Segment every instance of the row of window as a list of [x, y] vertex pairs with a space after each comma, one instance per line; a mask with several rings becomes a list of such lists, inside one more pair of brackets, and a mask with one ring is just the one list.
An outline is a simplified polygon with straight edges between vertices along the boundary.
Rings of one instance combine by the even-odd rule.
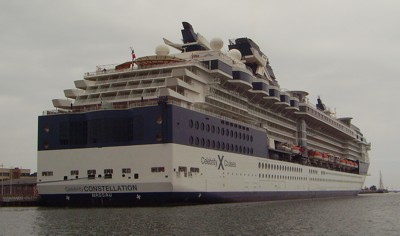
[[295, 176], [276, 175], [270, 174], [259, 174], [259, 178], [275, 179], [280, 180], [294, 180], [303, 181], [307, 181], [307, 177]]
[[272, 170], [282, 171], [293, 172], [302, 173], [303, 169], [304, 168], [299, 167], [295, 167], [280, 165], [276, 164], [264, 163], [260, 163], [259, 161], [258, 165], [259, 169], [263, 169]]
[[[307, 177], [297, 176], [276, 175], [270, 174], [259, 174], [259, 178], [273, 179], [280, 180], [292, 180], [303, 181], [307, 181], [308, 178]], [[356, 181], [343, 180], [327, 179], [321, 178], [309, 178], [309, 181], [320, 182], [334, 182], [353, 183], [360, 183]]]
[[[217, 126], [212, 125], [197, 121], [189, 120], [189, 127], [195, 129], [213, 133], [220, 135], [234, 138], [252, 142], [253, 140], [253, 136], [245, 133], [240, 132]], [[222, 124], [227, 124], [236, 128], [237, 128], [249, 131], [249, 128], [229, 122], [224, 121], [220, 120]]]
[[189, 140], [190, 145], [192, 145], [210, 148], [228, 151], [240, 153], [244, 154], [248, 154], [252, 155], [253, 153], [253, 148], [248, 147], [244, 146], [231, 144], [223, 142], [196, 137], [191, 136], [190, 135]]

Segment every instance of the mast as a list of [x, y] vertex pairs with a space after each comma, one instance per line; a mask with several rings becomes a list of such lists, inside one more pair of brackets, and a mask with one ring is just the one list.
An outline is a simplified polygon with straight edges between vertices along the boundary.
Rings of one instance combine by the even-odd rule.
[[382, 175], [381, 171], [380, 170], [380, 175], [379, 188], [380, 190], [384, 190], [385, 188], [383, 184]]

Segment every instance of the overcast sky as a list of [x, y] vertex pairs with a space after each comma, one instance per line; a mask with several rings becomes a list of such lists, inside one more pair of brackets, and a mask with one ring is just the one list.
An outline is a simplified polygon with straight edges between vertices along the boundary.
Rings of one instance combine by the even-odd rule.
[[282, 88], [308, 91], [310, 100], [314, 102], [319, 94], [328, 107], [335, 109], [339, 117], [350, 116], [372, 145], [370, 153], [371, 165], [366, 185], [379, 185], [379, 171], [382, 171], [384, 184], [391, 189], [400, 189], [400, 159], [396, 150], [399, 140], [400, 100], [397, 94], [400, 89], [399, 75], [400, 49], [400, 1], [392, 0], [311, 0], [297, 1], [293, 0], [227, 1], [204, 0], [200, 1], [155, 1], [150, 0], [110, 1], [49, 1], [0, 1], [0, 109], [1, 114], [0, 131], [0, 163], [7, 167], [29, 168], [36, 172], [37, 142], [37, 120], [42, 111], [52, 109], [52, 98], [64, 98], [63, 89], [74, 88], [74, 80], [82, 79], [83, 73], [95, 71], [96, 65], [115, 64], [131, 60], [129, 47], [133, 46], [138, 57], [153, 54], [155, 47], [163, 43], [161, 38], [165, 37], [176, 43], [181, 40], [181, 21], [189, 21], [195, 30], [207, 38], [220, 37], [225, 41], [225, 50], [229, 38], [248, 37], [254, 40], [268, 57]]

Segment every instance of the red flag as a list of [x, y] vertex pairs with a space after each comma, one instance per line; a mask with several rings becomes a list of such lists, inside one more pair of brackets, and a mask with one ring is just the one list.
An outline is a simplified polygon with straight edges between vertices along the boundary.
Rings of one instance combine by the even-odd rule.
[[133, 49], [131, 49], [132, 53], [132, 60], [136, 59], [136, 55]]

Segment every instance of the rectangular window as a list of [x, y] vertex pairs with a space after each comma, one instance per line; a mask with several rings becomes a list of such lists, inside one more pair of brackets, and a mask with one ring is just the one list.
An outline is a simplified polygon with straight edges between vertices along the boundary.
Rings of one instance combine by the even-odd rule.
[[139, 174], [137, 173], [134, 174], [134, 179], [138, 179], [139, 178]]
[[130, 174], [131, 172], [131, 168], [123, 168], [122, 171], [123, 174]]
[[190, 172], [197, 173], [199, 173], [199, 168], [191, 167], [190, 170]]
[[79, 175], [79, 170], [71, 170], [71, 175]]
[[95, 175], [96, 174], [96, 170], [92, 169], [93, 170], [87, 170], [87, 174], [90, 175]]
[[151, 172], [165, 172], [165, 167], [152, 167], [151, 170]]
[[42, 174], [42, 176], [53, 176], [53, 171], [43, 171]]
[[104, 169], [104, 174], [113, 174], [113, 169]]

